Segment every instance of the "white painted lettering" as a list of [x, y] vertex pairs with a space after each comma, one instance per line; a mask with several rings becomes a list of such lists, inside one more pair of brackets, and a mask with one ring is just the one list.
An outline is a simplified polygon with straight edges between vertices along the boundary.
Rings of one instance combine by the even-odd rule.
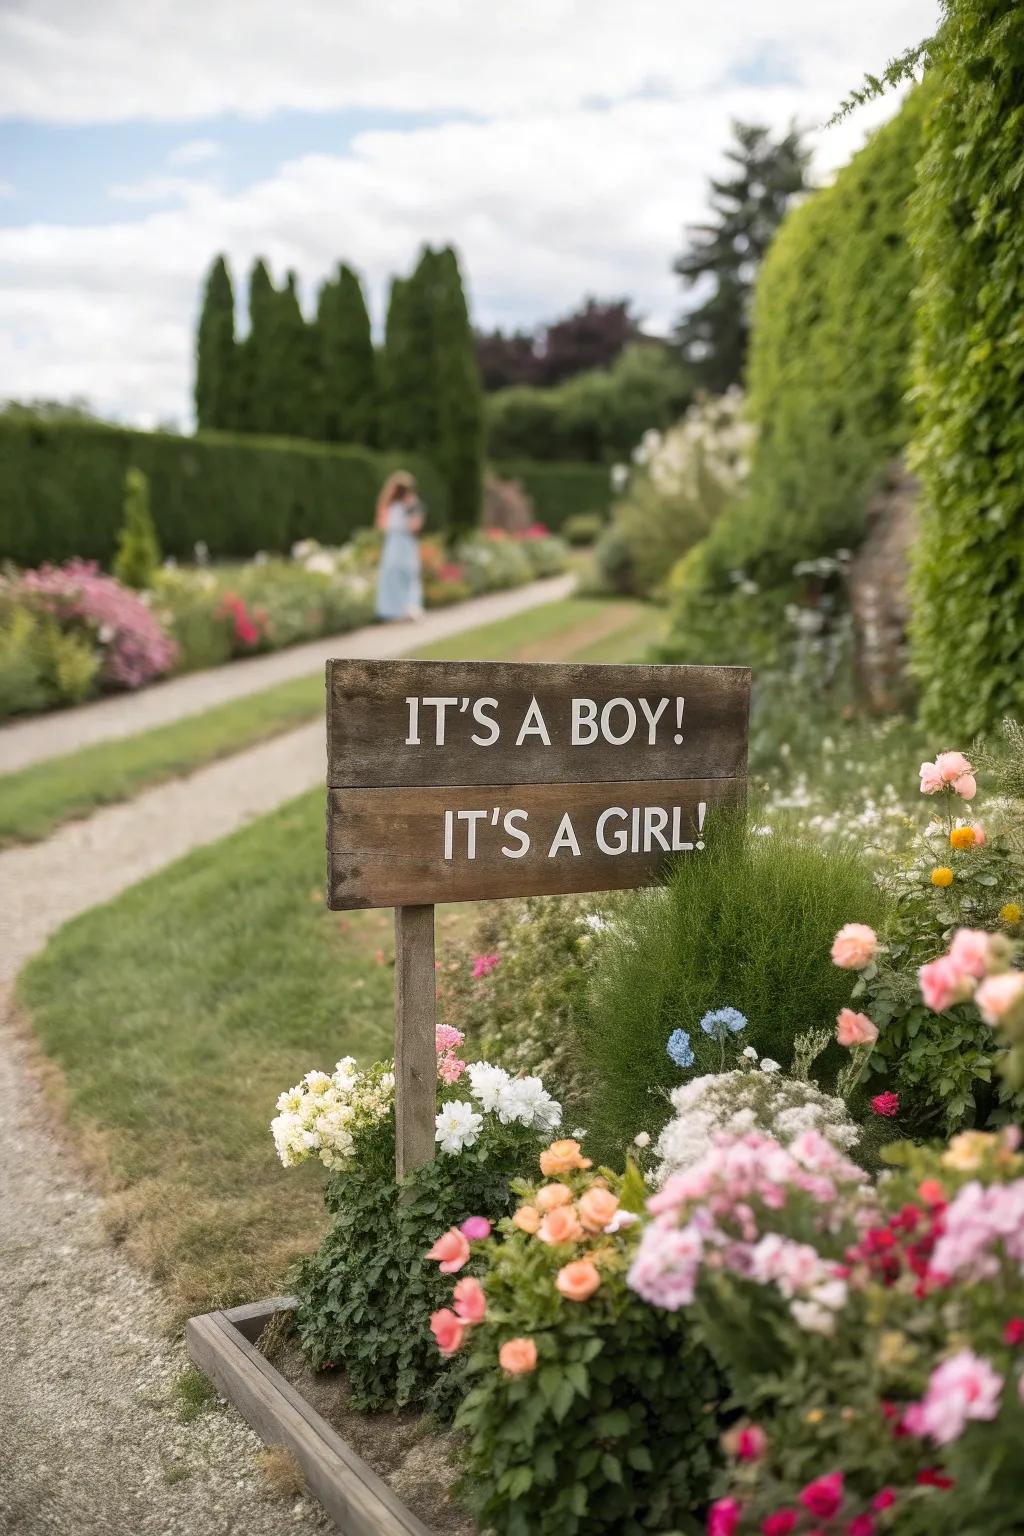
[[475, 732], [471, 737], [471, 741], [476, 745], [483, 747], [492, 746], [499, 738], [499, 727], [496, 719], [487, 714], [487, 710], [497, 710], [497, 700], [490, 697], [476, 699], [473, 705], [473, 719], [479, 725], [485, 727], [489, 734], [484, 736]]
[[535, 696], [533, 696], [515, 743], [516, 747], [521, 745], [527, 736], [538, 736], [546, 747], [551, 745], [549, 734], [541, 711]]
[[521, 826], [514, 824], [517, 818], [524, 822], [529, 814], [523, 809], [514, 809], [505, 813], [503, 820], [503, 828], [509, 836], [518, 839], [519, 845], [516, 849], [503, 844], [501, 851], [505, 857], [517, 859], [522, 857], [529, 851], [531, 844], [530, 836]]
[[597, 707], [594, 700], [587, 698], [573, 698], [572, 703], [571, 745], [585, 745], [593, 743], [598, 734], [597, 715]]
[[609, 819], [614, 817], [626, 820], [629, 813], [622, 807], [611, 807], [601, 812], [596, 825], [596, 841], [601, 852], [612, 855], [622, 854], [627, 848], [627, 833], [624, 827], [616, 829], [611, 835], [613, 842], [606, 834], [606, 826]]
[[570, 813], [566, 812], [562, 817], [548, 853], [548, 858], [554, 858], [562, 848], [568, 848], [574, 856], [580, 856], [581, 850], [573, 826]]

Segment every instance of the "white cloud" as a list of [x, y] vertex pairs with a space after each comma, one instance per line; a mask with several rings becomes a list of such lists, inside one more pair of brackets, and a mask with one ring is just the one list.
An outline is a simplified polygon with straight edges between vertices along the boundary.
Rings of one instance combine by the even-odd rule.
[[215, 140], [204, 138], [186, 140], [170, 151], [166, 158], [166, 163], [170, 166], [189, 166], [207, 163], [220, 157], [223, 152], [223, 146]]
[[[363, 132], [343, 154], [307, 154], [240, 191], [227, 193], [211, 181], [161, 172], [109, 189], [121, 201], [173, 204], [91, 227], [54, 224], [0, 229], [0, 395], [88, 396], [101, 408], [134, 420], [189, 416], [193, 333], [202, 278], [215, 252], [225, 250], [240, 284], [255, 254], [267, 255], [277, 273], [296, 268], [309, 309], [317, 284], [339, 258], [362, 270], [379, 324], [391, 273], [409, 268], [422, 241], [451, 241], [459, 247], [479, 324], [531, 323], [574, 306], [585, 293], [632, 296], [653, 326], [666, 326], [680, 306], [679, 288], [669, 269], [686, 224], [703, 214], [707, 176], [719, 170], [732, 116], [783, 126], [821, 123], [857, 76], [928, 31], [931, 0], [866, 0], [829, 23], [813, 0], [742, 0], [713, 10], [686, 0], [554, 0], [522, 0], [514, 9], [453, 0], [346, 0], [345, 7], [250, 0], [243, 28], [226, 0], [97, 0], [85, 10], [67, 0], [24, 0], [17, 13], [0, 16], [0, 95], [9, 110], [70, 120], [315, 106], [364, 105], [447, 110], [450, 119], [431, 127]], [[894, 108], [891, 99], [814, 138], [819, 175], [845, 160], [870, 126]], [[185, 140], [167, 159], [178, 167], [214, 163], [210, 140]], [[785, 84], [756, 84], [758, 59], [786, 60]]]
[[828, 6], [817, 0], [737, 0], [717, 7], [687, 0], [503, 0], [487, 5], [475, 0], [292, 0], [286, 7], [273, 0], [172, 0], [23, 0], [0, 15], [0, 96], [7, 114], [51, 121], [117, 121], [135, 117], [183, 121], [228, 110], [261, 116], [279, 108], [320, 109], [354, 107], [471, 112], [496, 116], [642, 92], [652, 85], [675, 94], [702, 89], [728, 74], [731, 61], [784, 58], [795, 78], [821, 88], [829, 104], [893, 53], [923, 36], [936, 21], [937, 0], [851, 0]]

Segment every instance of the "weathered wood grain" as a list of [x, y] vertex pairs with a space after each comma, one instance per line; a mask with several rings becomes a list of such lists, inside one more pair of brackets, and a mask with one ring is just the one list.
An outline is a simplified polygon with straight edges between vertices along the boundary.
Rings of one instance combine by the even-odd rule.
[[[386, 787], [512, 783], [580, 783], [605, 780], [728, 778], [745, 775], [750, 683], [750, 669], [675, 665], [636, 666], [526, 663], [335, 660], [327, 663], [328, 783], [331, 787]], [[600, 717], [607, 706], [609, 735], [625, 736], [629, 725], [628, 700], [637, 717], [633, 738], [616, 745], [599, 734], [593, 742], [572, 742], [572, 699], [592, 700]], [[419, 705], [417, 717], [418, 744], [410, 744], [410, 698], [455, 700], [444, 712], [444, 742], [437, 743], [437, 709]], [[517, 740], [533, 700], [539, 708], [551, 744], [532, 732]], [[491, 736], [490, 719], [501, 729], [492, 745], [479, 744]], [[482, 720], [474, 717], [474, 704], [487, 699]], [[653, 728], [639, 700], [658, 718]], [[684, 700], [680, 719], [675, 700]]]
[[298, 1304], [297, 1296], [285, 1295], [225, 1309], [222, 1316], [251, 1343], [255, 1343], [266, 1326], [280, 1313], [294, 1311]]
[[191, 1359], [217, 1385], [266, 1444], [287, 1447], [299, 1461], [309, 1488], [347, 1536], [433, 1536], [429, 1529], [398, 1500], [389, 1487], [303, 1399], [221, 1312], [215, 1312], [190, 1319], [186, 1327], [186, 1344]]
[[435, 1148], [437, 1057], [435, 1045], [436, 994], [434, 909], [432, 905], [395, 905], [395, 1035], [396, 1087], [396, 1178], [400, 1181], [407, 1172], [432, 1160]]
[[[747, 786], [744, 777], [569, 785], [428, 786], [402, 789], [333, 789], [328, 791], [328, 903], [335, 910], [627, 888], [655, 881], [673, 849], [672, 823], [678, 808], [679, 840], [694, 847], [677, 850], [681, 856], [700, 857], [699, 804], [706, 805], [704, 831], [723, 807], [742, 804]], [[530, 835], [531, 849], [518, 859], [502, 855], [501, 847], [520, 848], [517, 837], [505, 829], [504, 816], [515, 809], [527, 814], [513, 825]], [[611, 843], [640, 832], [636, 851], [603, 852], [596, 841], [598, 819], [606, 810], [605, 841]], [[577, 855], [568, 846], [551, 856], [551, 845], [567, 811], [581, 851]], [[454, 819], [458, 810], [487, 812], [487, 819], [476, 822], [476, 857], [467, 857], [467, 824]], [[646, 831], [646, 807], [667, 817], [662, 833], [670, 848]], [[453, 813], [452, 859], [445, 859], [445, 812]]]

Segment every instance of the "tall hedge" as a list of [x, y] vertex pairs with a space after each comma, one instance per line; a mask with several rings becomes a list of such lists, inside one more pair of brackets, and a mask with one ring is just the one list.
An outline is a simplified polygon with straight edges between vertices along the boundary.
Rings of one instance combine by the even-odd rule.
[[554, 531], [558, 530], [569, 517], [584, 513], [597, 513], [603, 516], [609, 512], [612, 496], [608, 466], [585, 463], [551, 463], [522, 460], [503, 460], [490, 463], [490, 467], [500, 478], [518, 481], [532, 500], [536, 519]]
[[1024, 714], [1024, 12], [1018, 0], [947, 0], [945, 23], [934, 48], [937, 96], [927, 118], [919, 191], [913, 204], [912, 233], [922, 270], [916, 379], [922, 414], [914, 459], [926, 489], [915, 569], [913, 644], [926, 724], [946, 741], [963, 742], [1007, 713]]
[[164, 554], [189, 559], [198, 540], [205, 542], [214, 558], [286, 550], [294, 540], [307, 536], [335, 544], [372, 525], [375, 496], [385, 476], [401, 462], [418, 476], [429, 511], [432, 530], [447, 524], [448, 504], [444, 481], [429, 462], [415, 457], [375, 453], [365, 449], [213, 433], [192, 438], [136, 431], [94, 423], [50, 423], [0, 419], [0, 557], [27, 566], [79, 556], [95, 559], [108, 568], [115, 555], [122, 516], [122, 489], [127, 469], [134, 466], [147, 476], [153, 520]]
[[911, 420], [907, 399], [912, 354], [914, 265], [907, 232], [908, 206], [914, 186], [926, 90], [913, 91], [896, 117], [878, 131], [835, 179], [789, 213], [767, 255], [756, 286], [748, 377], [749, 409], [758, 429], [747, 496], [718, 523], [706, 549], [706, 570], [713, 583], [729, 586], [728, 572], [739, 567], [770, 583], [787, 578], [794, 563], [858, 541], [873, 477], [909, 437]]

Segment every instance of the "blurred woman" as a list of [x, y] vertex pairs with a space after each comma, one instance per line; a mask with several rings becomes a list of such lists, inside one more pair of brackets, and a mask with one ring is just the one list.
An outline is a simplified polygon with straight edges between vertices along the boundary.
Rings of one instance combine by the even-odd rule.
[[419, 548], [416, 537], [423, 525], [424, 511], [417, 495], [416, 481], [410, 474], [400, 471], [391, 475], [382, 488], [377, 500], [376, 523], [384, 535], [376, 599], [376, 613], [380, 619], [388, 621], [418, 618], [423, 613], [423, 606]]

